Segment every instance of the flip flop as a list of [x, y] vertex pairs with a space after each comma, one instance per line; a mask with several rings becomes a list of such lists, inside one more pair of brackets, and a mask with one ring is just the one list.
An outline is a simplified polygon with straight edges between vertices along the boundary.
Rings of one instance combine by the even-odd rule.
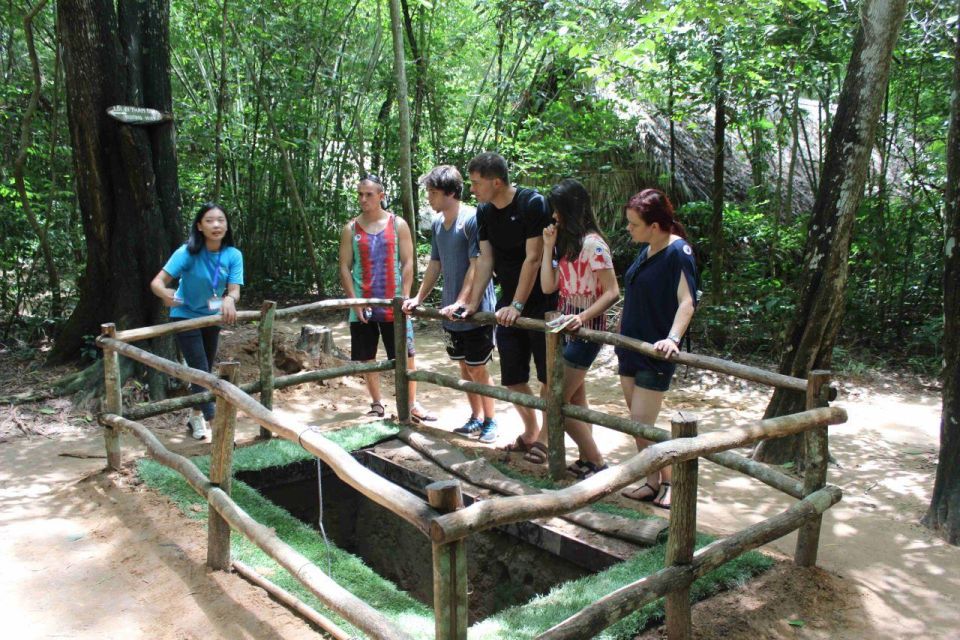
[[524, 460], [531, 463], [541, 465], [546, 463], [548, 459], [548, 448], [539, 442], [535, 442], [529, 445], [529, 449], [523, 456]]
[[[659, 494], [660, 489], [654, 487], [648, 483], [644, 483], [642, 486], [634, 488], [628, 488], [622, 491], [621, 495], [629, 499], [636, 500], [642, 502], [653, 502]], [[643, 493], [645, 489], [649, 489], [649, 494]]]

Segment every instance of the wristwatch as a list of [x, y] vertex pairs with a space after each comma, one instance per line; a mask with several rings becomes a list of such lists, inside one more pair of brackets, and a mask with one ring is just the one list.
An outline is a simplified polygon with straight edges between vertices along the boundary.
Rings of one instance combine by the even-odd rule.
[[666, 338], [672, 341], [679, 347], [681, 343], [681, 337], [674, 333], [670, 333]]
[[517, 312], [522, 314], [524, 307], [524, 303], [517, 300], [514, 300], [511, 304], [511, 305]]

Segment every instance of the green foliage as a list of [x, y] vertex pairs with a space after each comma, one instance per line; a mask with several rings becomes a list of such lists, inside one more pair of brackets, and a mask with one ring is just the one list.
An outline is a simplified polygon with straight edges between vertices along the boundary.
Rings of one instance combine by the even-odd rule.
[[[804, 100], [810, 113], [799, 130], [795, 190], [810, 191], [816, 181], [859, 14], [843, 4], [813, 0], [625, 3], [610, 0], [408, 2], [405, 35], [416, 176], [443, 161], [463, 166], [479, 150], [496, 150], [508, 157], [516, 182], [546, 190], [562, 177], [580, 177], [593, 194], [595, 208], [622, 265], [636, 254], [621, 231], [623, 202], [642, 187], [678, 183], [676, 199], [702, 200], [707, 193], [684, 190], [684, 181], [696, 178], [709, 188], [709, 158], [680, 147], [677, 176], [669, 176], [667, 123], [692, 136], [708, 136], [716, 96], [723, 95], [728, 116], [728, 172], [749, 173], [749, 187], [728, 194], [723, 236], [731, 252], [725, 299], [712, 301], [706, 206], [693, 202], [684, 209], [704, 272], [705, 303], [694, 320], [694, 329], [729, 327], [727, 349], [774, 353], [794, 304], [809, 211], [784, 200], [797, 100]], [[381, 2], [326, 3], [320, 8], [289, 0], [228, 3], [224, 32], [221, 2], [171, 3], [171, 63], [184, 227], [199, 203], [213, 197], [218, 178], [217, 115], [222, 80], [220, 201], [230, 213], [246, 265], [247, 290], [263, 296], [297, 300], [315, 297], [305, 236], [280, 159], [288, 157], [329, 295], [339, 293], [336, 263], [340, 228], [357, 210], [354, 180], [363, 171], [381, 174], [394, 203], [399, 192], [399, 138], [389, 13]], [[901, 365], [932, 371], [939, 359], [942, 249], [940, 212], [955, 8], [947, 3], [915, 2], [903, 26], [865, 199], [855, 227], [848, 286], [849, 308], [841, 346], [857, 353], [908, 352]], [[57, 323], [38, 241], [13, 187], [12, 166], [32, 82], [22, 25], [24, 6], [9, 2], [0, 9], [6, 80], [0, 87], [0, 308], [4, 339], [34, 341], [54, 334]], [[43, 91], [26, 153], [25, 184], [39, 223], [47, 228], [68, 311], [86, 260], [82, 216], [76, 201], [62, 73], [56, 77], [55, 5], [49, 2], [35, 22]], [[716, 76], [718, 52], [723, 56], [724, 78]], [[656, 136], [637, 135], [652, 122]]]

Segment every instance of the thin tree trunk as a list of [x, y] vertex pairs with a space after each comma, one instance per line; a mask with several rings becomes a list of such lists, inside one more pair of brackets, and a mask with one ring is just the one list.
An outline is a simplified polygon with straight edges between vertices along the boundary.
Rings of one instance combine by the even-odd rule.
[[[723, 227], [725, 143], [726, 129], [726, 112], [724, 82], [724, 46], [722, 34], [716, 34], [713, 46], [714, 71], [713, 84], [715, 117], [714, 124], [714, 151], [712, 197], [712, 210], [710, 236], [711, 256], [711, 299], [717, 303], [724, 301], [725, 277], [725, 253]], [[726, 328], [721, 322], [714, 330], [712, 338], [717, 345], [722, 348], [726, 341]]]
[[[856, 212], [862, 199], [867, 170], [891, 64], [892, 52], [904, 17], [906, 0], [868, 0], [861, 8], [861, 23], [857, 33], [829, 139], [821, 181], [808, 231], [798, 304], [779, 367], [780, 373], [804, 378], [811, 369], [830, 369], [833, 349], [840, 329], [844, 308], [844, 294], [848, 270], [850, 240]], [[760, 443], [753, 457], [764, 462], [783, 463], [794, 460], [799, 469], [803, 467], [802, 447], [798, 438], [789, 437]], [[765, 417], [786, 415], [804, 409], [804, 395], [777, 389], [767, 407]]]
[[960, 545], [960, 25], [953, 30], [956, 36], [950, 123], [947, 145], [947, 177], [944, 208], [945, 228], [943, 289], [944, 293], [944, 326], [943, 341], [944, 359], [939, 461], [930, 506], [921, 523], [937, 532], [950, 544]]
[[222, 147], [222, 140], [223, 118], [226, 100], [227, 58], [226, 52], [228, 21], [228, 0], [223, 0], [221, 22], [219, 79], [216, 110], [215, 133], [215, 182], [212, 201], [219, 202], [221, 190], [224, 179], [224, 165]]
[[[394, 74], [396, 79], [398, 112], [399, 117], [401, 186], [401, 196], [403, 211], [403, 216], [410, 228], [415, 244], [417, 235], [416, 214], [414, 207], [410, 133], [410, 118], [404, 55], [404, 45], [400, 11], [399, 0], [390, 0], [390, 10], [393, 40], [394, 56]], [[414, 270], [414, 278], [416, 281], [416, 264]]]
[[38, 106], [42, 88], [40, 68], [33, 37], [33, 20], [47, 4], [47, 0], [40, 0], [27, 13], [23, 21], [33, 80], [33, 90], [21, 124], [20, 147], [14, 163], [14, 180], [24, 213], [31, 227], [38, 238], [46, 269], [48, 283], [51, 293], [51, 316], [56, 317], [62, 316], [62, 305], [59, 274], [48, 238], [46, 225], [41, 225], [34, 212], [26, 190], [25, 177], [25, 167], [28, 151], [31, 144], [31, 125]]

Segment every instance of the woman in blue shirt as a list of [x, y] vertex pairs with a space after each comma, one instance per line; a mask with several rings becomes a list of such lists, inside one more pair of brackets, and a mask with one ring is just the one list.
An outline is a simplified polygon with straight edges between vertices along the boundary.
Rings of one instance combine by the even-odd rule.
[[[221, 314], [224, 322], [230, 324], [236, 321], [236, 309], [243, 280], [243, 260], [241, 252], [235, 248], [228, 217], [220, 206], [211, 202], [201, 206], [194, 219], [187, 242], [176, 250], [151, 283], [151, 289], [170, 309], [170, 319], [179, 320]], [[210, 372], [216, 356], [220, 326], [213, 326], [176, 333], [175, 338], [186, 363], [192, 368]], [[207, 421], [214, 419], [214, 402], [208, 402], [193, 411], [187, 423], [194, 438], [203, 439], [207, 434]], [[191, 385], [194, 393], [206, 391], [200, 385]], [[170, 288], [175, 279], [180, 279], [177, 289]]]
[[[669, 358], [679, 352], [681, 339], [690, 323], [696, 304], [696, 266], [691, 246], [687, 243], [685, 228], [676, 218], [672, 204], [664, 193], [655, 189], [645, 189], [631, 198], [625, 208], [627, 228], [633, 242], [646, 244], [624, 276], [624, 301], [620, 333], [652, 344], [667, 360], [651, 358], [627, 349], [617, 347], [622, 389], [633, 421], [653, 425], [656, 421], [665, 393], [668, 389], [676, 366]], [[643, 486], [625, 489], [624, 496], [669, 509], [671, 502], [671, 468], [667, 466], [647, 477]], [[637, 437], [636, 442], [639, 451], [649, 445], [650, 441]]]

